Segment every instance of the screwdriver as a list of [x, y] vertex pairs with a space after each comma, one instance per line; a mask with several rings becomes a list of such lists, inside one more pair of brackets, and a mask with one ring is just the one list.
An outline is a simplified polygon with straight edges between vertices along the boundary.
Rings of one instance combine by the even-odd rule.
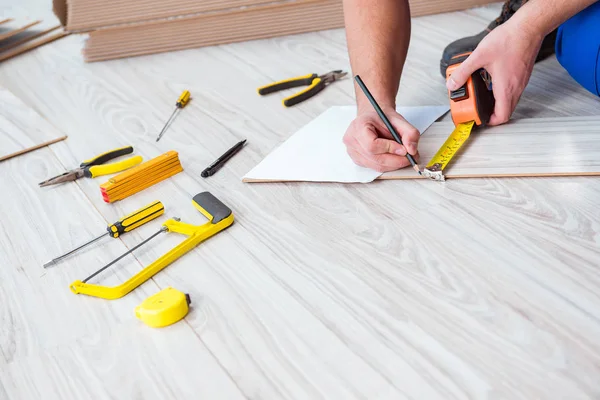
[[165, 124], [163, 128], [157, 137], [156, 142], [158, 142], [161, 138], [172, 121], [176, 115], [177, 112], [182, 109], [186, 106], [190, 99], [190, 93], [188, 90], [184, 90], [176, 102], [176, 107], [175, 109]]
[[129, 214], [112, 224], [107, 226], [107, 232], [72, 250], [64, 254], [45, 263], [42, 267], [47, 268], [70, 255], [91, 244], [106, 236], [117, 238], [124, 233], [129, 232], [138, 227], [164, 214], [164, 206], [159, 200]]

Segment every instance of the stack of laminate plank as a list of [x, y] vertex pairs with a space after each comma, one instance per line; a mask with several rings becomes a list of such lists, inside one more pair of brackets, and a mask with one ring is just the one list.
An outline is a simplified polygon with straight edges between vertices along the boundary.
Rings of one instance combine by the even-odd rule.
[[[343, 0], [54, 0], [54, 12], [68, 32], [87, 32], [89, 37], [83, 50], [84, 59], [89, 62], [228, 43], [344, 27]], [[492, 2], [492, 0], [410, 0], [412, 16], [459, 10]]]

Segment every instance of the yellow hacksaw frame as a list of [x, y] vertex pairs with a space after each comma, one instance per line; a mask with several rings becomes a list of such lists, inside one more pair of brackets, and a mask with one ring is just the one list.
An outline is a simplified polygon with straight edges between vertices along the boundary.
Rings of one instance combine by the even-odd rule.
[[69, 286], [71, 291], [76, 294], [81, 294], [111, 300], [123, 297], [169, 265], [194, 248], [203, 241], [218, 233], [234, 223], [234, 216], [231, 210], [209, 192], [203, 192], [193, 197], [192, 203], [209, 221], [203, 225], [197, 226], [170, 219], [163, 224], [167, 231], [188, 235], [187, 239], [133, 276], [118, 286], [110, 287], [86, 283], [79, 280], [75, 281]]

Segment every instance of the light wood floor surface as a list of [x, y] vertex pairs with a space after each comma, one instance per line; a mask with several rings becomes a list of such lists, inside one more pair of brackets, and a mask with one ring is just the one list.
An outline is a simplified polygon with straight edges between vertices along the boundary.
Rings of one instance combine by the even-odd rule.
[[[351, 78], [335, 83], [313, 99], [289, 110], [280, 106], [284, 94], [260, 98], [255, 88], [278, 79], [349, 67], [343, 29], [93, 64], [84, 64], [80, 52], [84, 38], [75, 34], [0, 65], [0, 82], [70, 138], [65, 141], [0, 163], [0, 222], [0, 399], [560, 399], [600, 399], [600, 179], [593, 177], [454, 180], [441, 184], [428, 181], [380, 181], [364, 185], [300, 183], [244, 184], [240, 178], [286, 138], [330, 106], [354, 104]], [[191, 224], [205, 221], [191, 205], [192, 196], [207, 189], [231, 208], [237, 220], [231, 228], [209, 240], [122, 299], [111, 301], [72, 294], [67, 287], [152, 234], [166, 218], [177, 216]], [[121, 202], [106, 205], [100, 197], [100, 177], [40, 190], [37, 183], [107, 149], [131, 144], [146, 160], [172, 149], [179, 152], [184, 172]], [[412, 44], [398, 99], [399, 105], [445, 104], [447, 98], [437, 62], [447, 41], [480, 31], [499, 11], [498, 3], [492, 7], [414, 19]], [[539, 64], [513, 118], [599, 115], [600, 101], [576, 85], [553, 57]], [[149, 329], [134, 317], [133, 308], [148, 296], [170, 285], [190, 294], [193, 307], [185, 320], [166, 329]], [[42, 263], [102, 232], [106, 224], [156, 199], [165, 203], [166, 215], [116, 240], [106, 239], [45, 271]], [[183, 237], [167, 233], [99, 276], [100, 283], [114, 286], [176, 245]], [[246, 137], [249, 145], [211, 179], [200, 178], [200, 172], [231, 145]], [[183, 88], [191, 91], [193, 98], [158, 144], [154, 140]], [[48, 1], [32, 0], [1, 7], [2, 17], [17, 13], [49, 11]]]

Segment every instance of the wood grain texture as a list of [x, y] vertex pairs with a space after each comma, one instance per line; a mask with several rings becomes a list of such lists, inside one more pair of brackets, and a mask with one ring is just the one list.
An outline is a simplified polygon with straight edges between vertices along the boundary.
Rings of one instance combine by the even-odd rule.
[[28, 152], [58, 141], [66, 139], [66, 136], [57, 130], [38, 114], [10, 92], [4, 88], [0, 87], [0, 161]]
[[[158, 287], [151, 283], [135, 294], [115, 302], [99, 301], [74, 295], [67, 289], [70, 281], [83, 278], [83, 266], [92, 269], [124, 252], [126, 248], [121, 241], [108, 239], [77, 254], [50, 270], [44, 270], [39, 263], [42, 257], [68, 250], [103, 231], [107, 223], [76, 185], [65, 185], [48, 190], [39, 189], [36, 183], [51, 168], [63, 168], [48, 149], [5, 161], [0, 166], [0, 186], [10, 194], [4, 199], [0, 214], [4, 228], [0, 236], [1, 251], [0, 286], [0, 394], [6, 393], [6, 398], [41, 398], [80, 399], [84, 392], [86, 398], [180, 398], [195, 395], [211, 398], [241, 398], [240, 392], [188, 325], [180, 324], [159, 332], [150, 330], [134, 318], [133, 310], [145, 297], [158, 291]], [[123, 264], [117, 274], [105, 279], [106, 284], [115, 284], [141, 268], [134, 260]], [[57, 210], [64, 210], [68, 202], [69, 216], [53, 220]], [[136, 231], [146, 234], [157, 228], [144, 226]], [[179, 380], [197, 383], [183, 387], [178, 384]], [[169, 379], [163, 380], [166, 372], [172, 373]]]
[[[70, 136], [68, 140], [0, 164], [3, 189], [11, 196], [2, 206], [0, 289], [0, 398], [66, 398], [79, 391], [93, 398], [215, 398], [292, 399], [597, 399], [600, 395], [600, 270], [600, 219], [597, 212], [600, 182], [591, 177], [455, 180], [440, 186], [421, 181], [379, 181], [372, 184], [291, 184], [244, 185], [239, 178], [281, 142], [329, 106], [353, 104], [352, 81], [338, 81], [315, 98], [293, 109], [283, 109], [278, 97], [258, 98], [255, 87], [282, 77], [349, 67], [343, 30], [323, 32], [85, 65], [79, 54], [82, 39], [74, 35], [5, 63], [0, 70], [0, 81]], [[103, 225], [158, 198], [165, 204], [165, 219], [176, 215], [190, 224], [206, 221], [191, 205], [191, 196], [207, 189], [232, 208], [237, 220], [232, 227], [207, 241], [124, 298], [111, 302], [71, 294], [65, 285], [96, 269], [98, 265], [151, 234], [159, 222], [150, 223], [117, 240], [97, 245], [37, 278], [42, 262], [97, 232]], [[174, 148], [179, 152], [184, 172], [116, 204], [105, 204], [98, 194], [99, 180], [88, 179], [39, 191], [35, 183], [80, 162], [82, 156], [129, 144], [147, 160]], [[401, 105], [439, 104], [447, 99], [437, 64], [446, 41], [481, 30], [500, 10], [496, 7], [413, 20], [413, 41], [397, 101]], [[596, 116], [599, 100], [580, 89], [552, 58], [538, 65], [514, 117]], [[192, 295], [192, 311], [183, 322], [165, 330], [150, 330], [137, 324], [131, 311], [144, 297], [171, 285]], [[183, 240], [179, 235], [164, 235], [98, 278], [104, 285], [118, 283]], [[203, 180], [199, 173], [230, 145], [245, 137], [249, 144], [216, 175]], [[190, 89], [193, 99], [158, 144], [154, 140], [181, 90]]]
[[[272, 3], [284, 4], [290, 0], [275, 1], [271, 0], [211, 0], [195, 1], [191, 0], [181, 1], [138, 0], [134, 2], [119, 0], [102, 1], [98, 0], [72, 0], [68, 2], [61, 0], [56, 0], [59, 5], [58, 10], [69, 10], [65, 13], [59, 12], [59, 16], [66, 21], [66, 28], [70, 31], [85, 31], [119, 25], [198, 14], [217, 13], [226, 13], [240, 9]], [[491, 3], [491, 0], [437, 0], [433, 1], [425, 0], [410, 0], [410, 7], [411, 15], [418, 16], [465, 9]], [[312, 1], [320, 0], [293, 0], [293, 2]], [[343, 0], [337, 0], [340, 6]]]
[[164, 19], [100, 29], [91, 32], [83, 52], [86, 61], [97, 61], [212, 45], [315, 31], [342, 27], [344, 23], [342, 2], [335, 0], [302, 0], [296, 2], [270, 3], [247, 8], [242, 7], [226, 13], [193, 14], [173, 19]]
[[[476, 127], [467, 141], [446, 167], [445, 178], [517, 177], [568, 176], [600, 176], [600, 160], [597, 155], [600, 150], [600, 116], [585, 117], [537, 118], [514, 120], [506, 124], [494, 127]], [[422, 136], [418, 146], [423, 168], [441, 147], [454, 128], [452, 122], [434, 123]], [[403, 169], [383, 174], [379, 179], [426, 179], [415, 174], [413, 170]]]

